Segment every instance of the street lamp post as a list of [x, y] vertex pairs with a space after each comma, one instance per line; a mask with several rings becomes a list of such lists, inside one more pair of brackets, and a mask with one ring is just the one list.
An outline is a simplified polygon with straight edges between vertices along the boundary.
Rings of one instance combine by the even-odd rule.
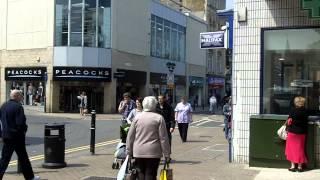
[[175, 93], [174, 89], [175, 91], [174, 83], [175, 83], [174, 81], [175, 77], [174, 79], [174, 74], [173, 72], [175, 68], [176, 64], [171, 62], [167, 62], [167, 64], [166, 65], [169, 71], [169, 73], [167, 75], [167, 84], [169, 89], [172, 90], [172, 103], [175, 103]]

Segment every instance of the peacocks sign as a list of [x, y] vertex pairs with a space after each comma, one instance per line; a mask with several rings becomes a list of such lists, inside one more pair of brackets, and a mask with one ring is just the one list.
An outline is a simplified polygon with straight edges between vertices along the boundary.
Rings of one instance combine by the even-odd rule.
[[309, 12], [310, 17], [315, 18], [320, 18], [320, 0], [301, 0], [302, 7], [304, 10], [308, 10]]

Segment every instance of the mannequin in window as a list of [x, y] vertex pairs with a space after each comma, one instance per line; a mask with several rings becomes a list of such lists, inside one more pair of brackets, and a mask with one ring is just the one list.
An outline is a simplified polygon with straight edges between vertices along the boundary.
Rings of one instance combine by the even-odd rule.
[[38, 97], [39, 95], [39, 102], [42, 103], [43, 99], [43, 93], [44, 89], [42, 84], [40, 81], [39, 86], [37, 92]]
[[28, 100], [29, 104], [28, 102], [29, 105], [33, 105], [33, 98], [34, 92], [34, 88], [32, 84], [33, 83], [29, 83], [29, 85], [27, 89]]

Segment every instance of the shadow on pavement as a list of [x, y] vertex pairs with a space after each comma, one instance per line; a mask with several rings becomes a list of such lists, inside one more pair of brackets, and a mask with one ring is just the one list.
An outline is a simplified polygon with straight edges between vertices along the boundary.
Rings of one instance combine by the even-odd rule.
[[26, 145], [29, 146], [43, 144], [44, 142], [44, 138], [36, 137], [26, 137]]
[[188, 142], [191, 143], [197, 143], [204, 142], [208, 142], [210, 141], [200, 140], [187, 140], [187, 144]]
[[171, 163], [176, 164], [192, 164], [192, 165], [196, 164], [200, 164], [202, 162], [200, 161], [185, 161], [175, 160], [171, 160]]
[[65, 168], [69, 168], [80, 167], [87, 167], [90, 165], [86, 164], [67, 164], [67, 167]]

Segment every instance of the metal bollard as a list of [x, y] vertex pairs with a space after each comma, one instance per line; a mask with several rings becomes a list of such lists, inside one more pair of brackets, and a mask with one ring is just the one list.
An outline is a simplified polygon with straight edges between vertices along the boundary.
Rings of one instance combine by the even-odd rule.
[[95, 135], [96, 119], [96, 114], [95, 110], [92, 110], [91, 115], [91, 132], [90, 147], [90, 151], [93, 156], [95, 153]]

